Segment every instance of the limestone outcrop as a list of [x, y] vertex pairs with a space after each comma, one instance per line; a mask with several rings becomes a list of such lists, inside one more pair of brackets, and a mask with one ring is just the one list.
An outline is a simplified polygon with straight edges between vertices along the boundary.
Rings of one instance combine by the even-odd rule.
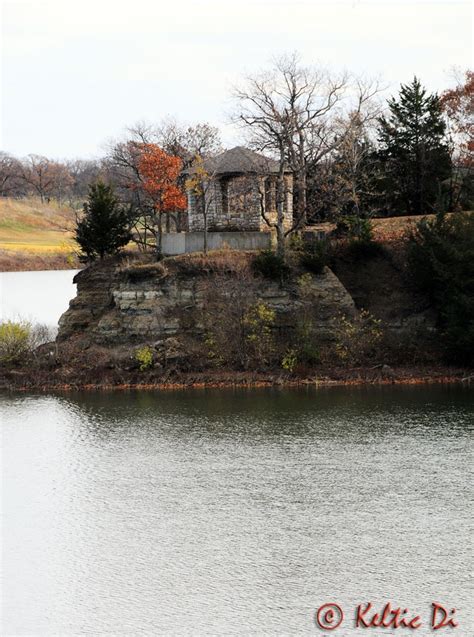
[[[201, 316], [212, 289], [224, 292], [227, 285], [240, 274], [224, 268], [217, 272], [205, 267], [189, 267], [190, 258], [177, 257], [158, 263], [124, 265], [121, 261], [113, 259], [92, 265], [76, 275], [77, 295], [59, 321], [58, 341], [62, 342], [73, 337], [84, 339], [95, 344], [108, 346], [154, 342], [173, 337], [199, 337], [203, 330]], [[312, 323], [321, 336], [329, 336], [333, 319], [341, 314], [350, 315], [355, 313], [354, 301], [331, 269], [326, 268], [321, 275], [305, 274], [304, 295], [296, 278], [281, 282], [251, 276], [242, 281], [243, 289], [275, 311], [276, 320], [275, 329], [293, 329], [298, 312], [310, 310]], [[215, 316], [217, 323], [221, 317]]]

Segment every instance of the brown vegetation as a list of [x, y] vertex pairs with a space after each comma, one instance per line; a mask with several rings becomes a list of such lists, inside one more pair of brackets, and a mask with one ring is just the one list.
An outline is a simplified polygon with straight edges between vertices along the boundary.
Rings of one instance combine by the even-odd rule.
[[5, 250], [0, 250], [0, 272], [29, 271], [52, 270], [59, 270], [78, 269], [81, 267], [78, 259], [76, 255], [66, 254], [39, 254]]

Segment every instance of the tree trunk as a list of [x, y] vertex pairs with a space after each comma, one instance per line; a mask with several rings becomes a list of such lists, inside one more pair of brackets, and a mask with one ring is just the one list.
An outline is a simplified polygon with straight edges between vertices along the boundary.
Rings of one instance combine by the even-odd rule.
[[156, 245], [156, 255], [157, 261], [161, 260], [162, 256], [162, 233], [163, 235], [162, 226], [162, 216], [161, 212], [157, 212], [157, 222]]
[[277, 181], [277, 222], [276, 226], [277, 242], [277, 254], [283, 259], [285, 259], [285, 243], [284, 220], [284, 207], [286, 191], [284, 174], [285, 156], [283, 146], [280, 149], [280, 163]]
[[296, 223], [294, 224], [296, 229], [299, 229], [306, 225], [306, 208], [307, 204], [306, 193], [307, 189], [306, 178], [306, 171], [304, 167], [299, 169], [297, 176], [297, 194], [298, 206]]
[[296, 178], [297, 184], [297, 189], [298, 197], [297, 195], [298, 204], [297, 217], [295, 227], [299, 229], [306, 225], [307, 190], [307, 176], [305, 152], [305, 141], [303, 131], [300, 130], [299, 135], [298, 153], [297, 157], [298, 161], [298, 168]]

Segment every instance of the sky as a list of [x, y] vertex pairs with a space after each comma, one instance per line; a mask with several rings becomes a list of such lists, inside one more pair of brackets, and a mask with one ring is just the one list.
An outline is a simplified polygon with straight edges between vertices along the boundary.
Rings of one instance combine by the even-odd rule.
[[472, 68], [472, 4], [464, 0], [207, 0], [1, 0], [1, 150], [20, 156], [35, 153], [58, 159], [101, 156], [108, 140], [121, 136], [126, 128], [138, 121], [156, 122], [171, 116], [184, 123], [208, 122], [221, 128], [225, 145], [239, 143], [238, 134], [229, 122], [231, 89], [243, 76], [269, 67], [273, 56], [298, 51], [304, 64], [319, 64], [338, 71], [343, 69], [367, 76], [381, 76], [392, 95], [416, 74], [430, 91], [441, 91], [452, 83], [452, 68]]

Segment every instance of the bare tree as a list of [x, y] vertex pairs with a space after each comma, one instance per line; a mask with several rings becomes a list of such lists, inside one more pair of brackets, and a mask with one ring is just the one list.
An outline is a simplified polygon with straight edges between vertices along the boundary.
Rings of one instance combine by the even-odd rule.
[[30, 187], [32, 191], [40, 197], [42, 203], [54, 196], [61, 200], [67, 189], [72, 183], [72, 179], [65, 165], [42, 156], [31, 154], [22, 163], [21, 180]]
[[186, 170], [193, 162], [196, 156], [200, 157], [204, 160], [217, 154], [222, 151], [222, 145], [218, 128], [213, 126], [208, 123], [199, 123], [192, 125], [185, 125], [178, 123], [174, 118], [169, 118], [162, 121], [158, 126], [156, 130], [157, 138], [157, 143], [168, 153], [180, 157]]
[[6, 152], [0, 151], [0, 196], [6, 197], [9, 196], [20, 196], [25, 193], [23, 191], [21, 178], [22, 172], [22, 167], [20, 162], [14, 157]]
[[362, 112], [349, 113], [347, 118], [340, 123], [343, 133], [335, 155], [332, 162], [334, 176], [339, 185], [340, 206], [347, 211], [357, 216], [369, 214], [370, 203], [376, 196], [379, 166], [375, 158], [375, 146], [374, 142], [375, 126], [375, 117], [369, 118]]
[[105, 181], [105, 172], [102, 160], [92, 160], [73, 159], [66, 162], [67, 168], [72, 179], [72, 184], [70, 188], [70, 205], [75, 206], [80, 202], [81, 204], [88, 195], [90, 185], [100, 180]]
[[247, 77], [243, 87], [235, 89], [234, 95], [239, 105], [237, 120], [249, 128], [251, 144], [260, 149], [273, 151], [280, 163], [280, 171], [278, 181], [280, 227], [283, 220], [282, 208], [285, 169], [289, 168], [294, 176], [296, 205], [293, 227], [285, 232], [286, 235], [301, 228], [306, 222], [306, 195], [308, 166], [314, 166], [339, 146], [347, 131], [341, 128], [341, 122], [346, 121], [348, 131], [353, 125], [351, 118], [342, 118], [345, 110], [357, 113], [360, 118], [365, 111], [367, 117], [371, 109], [365, 108], [382, 88], [377, 81], [354, 80], [346, 73], [331, 75], [327, 70], [315, 67], [305, 67], [301, 65], [297, 54], [278, 57], [270, 71]]
[[283, 257], [285, 250], [284, 212], [284, 193], [285, 189], [284, 176], [287, 165], [287, 159], [286, 146], [289, 135], [289, 120], [285, 111], [281, 107], [279, 97], [276, 93], [276, 78], [274, 73], [267, 73], [248, 77], [244, 87], [235, 89], [234, 94], [240, 105], [238, 120], [251, 129], [251, 144], [261, 150], [271, 151], [277, 158], [279, 162], [279, 170], [277, 180], [277, 219], [274, 225], [277, 236], [278, 253]]

